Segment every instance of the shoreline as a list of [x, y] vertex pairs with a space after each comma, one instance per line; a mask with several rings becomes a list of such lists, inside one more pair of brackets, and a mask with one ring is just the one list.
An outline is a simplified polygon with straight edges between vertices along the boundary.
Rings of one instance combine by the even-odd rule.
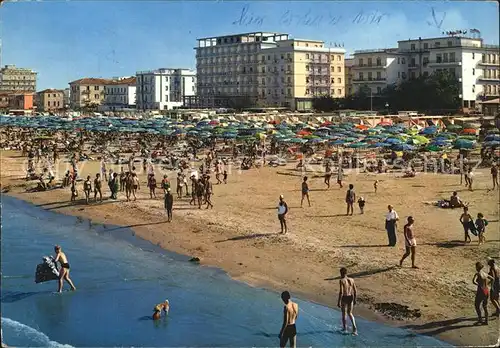
[[[143, 189], [136, 202], [114, 201], [106, 200], [101, 204], [83, 204], [79, 201], [70, 205], [68, 190], [59, 189], [43, 192], [23, 192], [26, 185], [17, 169], [22, 158], [9, 156], [2, 150], [2, 188], [10, 185], [9, 195], [48, 210], [68, 215], [84, 217], [98, 224], [119, 226], [116, 233], [123, 227], [131, 228], [137, 236], [166, 251], [189, 257], [201, 257], [200, 265], [220, 269], [233, 279], [254, 287], [277, 291], [288, 290], [296, 297], [335, 309], [338, 286], [336, 279], [339, 266], [347, 266], [354, 274], [360, 295], [355, 315], [390, 326], [404, 328], [416, 333], [435, 337], [445, 342], [457, 345], [486, 345], [498, 337], [498, 320], [492, 320], [488, 328], [469, 326], [470, 318], [474, 319], [473, 298], [467, 287], [460, 292], [437, 291], [442, 284], [433, 282], [437, 271], [430, 269], [411, 275], [407, 269], [396, 269], [393, 262], [387, 260], [394, 252], [380, 245], [368, 245], [360, 251], [357, 245], [366, 243], [365, 236], [357, 236], [358, 225], [372, 234], [371, 221], [362, 223], [357, 216], [349, 225], [334, 223], [336, 230], [348, 230], [354, 234], [314, 235], [315, 229], [307, 230], [306, 225], [318, 220], [318, 228], [325, 224], [325, 218], [318, 217], [310, 218], [306, 209], [298, 210], [291, 192], [300, 178], [280, 175], [271, 169], [244, 172], [241, 176], [231, 177], [228, 186], [214, 185], [216, 209], [204, 211], [188, 206], [185, 199], [174, 201], [174, 222], [167, 223], [161, 199], [151, 200]], [[277, 234], [274, 214], [267, 197], [254, 190], [257, 186], [272, 180], [278, 187], [268, 194], [276, 196], [276, 190], [284, 192], [291, 207], [291, 231], [285, 236]], [[423, 311], [420, 318], [401, 320], [390, 318], [374, 308], [379, 303], [391, 303]], [[453, 265], [465, 255], [475, 260], [476, 246], [460, 248], [460, 255], [455, 255], [429, 246], [431, 254], [422, 257], [444, 257], [439, 262], [447, 262], [446, 256], [457, 256], [448, 262]], [[363, 175], [353, 178], [361, 191], [371, 184]], [[249, 194], [254, 196], [253, 202], [268, 202], [250, 210]], [[342, 196], [344, 190], [330, 189], [330, 195]], [[97, 172], [89, 163], [82, 174]], [[469, 282], [469, 276], [456, 275], [453, 268], [451, 275]], [[394, 201], [400, 206], [407, 199], [395, 197]], [[374, 236], [368, 243], [380, 243], [380, 237]], [[492, 240], [488, 246], [498, 250], [498, 243]], [[436, 187], [449, 186], [440, 181]], [[438, 218], [447, 218], [441, 211]], [[443, 176], [438, 180], [451, 180]], [[336, 219], [334, 214], [327, 219]], [[299, 217], [305, 221], [300, 225]], [[379, 193], [383, 200], [388, 198]], [[436, 303], [430, 297], [433, 293]], [[387, 181], [396, 179], [383, 178]], [[491, 227], [492, 234], [496, 227]], [[398, 248], [396, 254], [400, 257]]]
[[[120, 220], [115, 218], [103, 221], [92, 219], [91, 215], [74, 211], [67, 213], [63, 213], [58, 211], [55, 213], [84, 219], [92, 223], [92, 228], [95, 222], [100, 228], [95, 232], [100, 235], [110, 233], [113, 238], [123, 240], [138, 248], [145, 250], [144, 247], [153, 248], [146, 251], [165, 253], [184, 262], [189, 262], [192, 256], [182, 253], [160, 246], [152, 241], [142, 237], [141, 229], [139, 226], [135, 227], [124, 226], [114, 222]], [[281, 290], [277, 287], [279, 282], [273, 282], [254, 279], [243, 276], [239, 276], [237, 271], [232, 272], [217, 265], [204, 263], [201, 261], [197, 263], [199, 267], [207, 267], [218, 270], [228, 276], [231, 280], [243, 283], [253, 288], [260, 289], [264, 289], [276, 293], [278, 297]], [[363, 303], [358, 303], [355, 309], [355, 315], [367, 320], [384, 325], [405, 329], [413, 332], [413, 330], [404, 327], [405, 321], [395, 321], [384, 317], [384, 316]], [[293, 291], [293, 297], [338, 311], [340, 310], [335, 306], [334, 300], [329, 301], [325, 297], [299, 291]], [[41, 207], [30, 200], [26, 200], [18, 193], [11, 194], [7, 193], [1, 193], [14, 199], [18, 199], [26, 203], [47, 211], [47, 209]], [[132, 230], [132, 234], [128, 235], [120, 234], [119, 230]], [[435, 337], [449, 344], [460, 345], [460, 342], [454, 342], [440, 339], [439, 336]], [[111, 226], [111, 230], [107, 229]]]

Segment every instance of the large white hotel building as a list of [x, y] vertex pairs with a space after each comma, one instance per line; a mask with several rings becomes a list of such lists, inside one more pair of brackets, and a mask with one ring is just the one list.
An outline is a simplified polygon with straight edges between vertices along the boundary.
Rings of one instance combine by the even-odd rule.
[[458, 36], [448, 36], [444, 37], [398, 41], [398, 48], [365, 50], [355, 51], [349, 76], [352, 80], [352, 94], [364, 86], [369, 87], [373, 95], [378, 95], [387, 85], [396, 84], [412, 78], [429, 75], [436, 71], [447, 70], [453, 74], [459, 79], [461, 86], [461, 97], [464, 110], [476, 108], [476, 102], [497, 98], [500, 93], [500, 53], [498, 45], [485, 45], [482, 39]]
[[313, 97], [319, 95], [330, 95], [338, 98], [345, 96], [344, 49], [339, 47], [330, 48], [325, 46], [323, 41], [290, 38], [288, 34], [260, 32], [254, 32], [199, 39], [196, 49], [196, 63], [198, 83], [196, 96], [187, 101], [188, 105], [202, 107], [226, 107], [230, 100], [244, 99], [248, 105], [263, 107], [278, 106], [293, 109], [310, 109]]

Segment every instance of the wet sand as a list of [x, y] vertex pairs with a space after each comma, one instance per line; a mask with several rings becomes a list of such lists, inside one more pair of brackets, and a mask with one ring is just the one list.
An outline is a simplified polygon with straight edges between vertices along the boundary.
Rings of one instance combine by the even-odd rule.
[[[133, 228], [137, 235], [172, 251], [201, 258], [201, 265], [219, 266], [234, 278], [253, 285], [281, 291], [287, 289], [294, 295], [333, 307], [337, 303], [339, 268], [345, 266], [357, 283], [360, 303], [355, 313], [364, 317], [434, 336], [457, 345], [488, 345], [498, 342], [499, 320], [491, 318], [489, 326], [474, 326], [476, 319], [473, 303], [475, 287], [472, 283], [475, 262], [498, 256], [500, 241], [498, 218], [499, 199], [498, 192], [490, 191], [491, 183], [488, 169], [480, 169], [475, 176], [475, 189], [472, 193], [459, 184], [460, 176], [421, 174], [414, 178], [399, 178], [394, 174], [369, 175], [346, 172], [345, 185], [354, 184], [357, 195], [366, 199], [365, 214], [361, 215], [356, 205], [354, 216], [346, 217], [344, 200], [346, 187], [340, 190], [332, 176], [331, 188], [327, 191], [322, 178], [314, 178], [311, 172], [309, 183], [312, 207], [300, 208], [300, 173], [292, 170], [293, 166], [231, 171], [227, 185], [216, 185], [212, 174], [214, 209], [200, 209], [189, 205], [189, 198], [177, 199], [175, 173], [169, 172], [174, 193], [174, 220], [167, 224], [161, 191], [157, 189], [158, 199], [150, 200], [144, 173], [140, 174], [141, 188], [136, 202], [125, 202], [125, 194], [119, 194], [119, 200], [87, 205], [83, 201], [82, 183], [78, 184], [80, 201], [71, 205], [69, 188], [33, 193], [25, 193], [23, 158], [17, 152], [1, 151], [1, 181], [3, 189], [8, 188], [9, 194], [53, 211], [90, 218], [96, 223], [121, 225]], [[487, 244], [478, 247], [476, 237], [471, 244], [464, 245], [462, 228], [458, 220], [462, 210], [442, 209], [423, 203], [449, 197], [454, 190], [459, 191], [459, 196], [470, 203], [470, 214], [482, 212], [489, 221], [486, 234]], [[397, 265], [404, 251], [402, 227], [408, 215], [415, 217], [418, 269], [411, 269], [409, 258], [401, 269]], [[389, 247], [383, 221], [388, 204], [393, 204], [400, 217], [397, 247]], [[290, 209], [288, 217], [289, 233], [281, 236], [276, 211], [279, 194], [284, 195]], [[99, 167], [98, 162], [87, 162], [81, 167], [80, 176], [95, 175]], [[380, 180], [377, 195], [373, 191], [374, 179]], [[156, 168], [158, 185], [164, 172]], [[107, 185], [103, 185], [105, 196], [109, 196]], [[493, 306], [489, 305], [490, 314], [494, 312]]]

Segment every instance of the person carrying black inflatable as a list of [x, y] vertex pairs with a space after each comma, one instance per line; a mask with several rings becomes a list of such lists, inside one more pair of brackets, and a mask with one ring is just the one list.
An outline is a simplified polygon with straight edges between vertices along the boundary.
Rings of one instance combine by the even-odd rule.
[[61, 246], [57, 245], [54, 248], [56, 255], [55, 259], [54, 260], [55, 262], [59, 262], [61, 266], [59, 273], [58, 292], [61, 293], [62, 291], [63, 285], [63, 281], [66, 280], [70, 286], [73, 291], [77, 290], [72, 281], [69, 277], [70, 267], [67, 257], [64, 252], [62, 252]]

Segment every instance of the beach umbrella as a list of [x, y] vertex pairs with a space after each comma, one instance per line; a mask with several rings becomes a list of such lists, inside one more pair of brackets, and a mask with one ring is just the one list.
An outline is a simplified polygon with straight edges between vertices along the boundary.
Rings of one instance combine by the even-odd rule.
[[391, 144], [400, 144], [403, 142], [400, 139], [396, 138], [388, 138], [383, 142]]
[[500, 134], [500, 130], [495, 128], [496, 129], [491, 129], [487, 130], [487, 134]]
[[461, 133], [464, 134], [475, 135], [477, 134], [477, 130], [472, 128], [467, 128], [463, 129]]
[[392, 126], [392, 122], [390, 121], [382, 121], [384, 122], [379, 122], [377, 125], [377, 126], [384, 127]]
[[350, 148], [357, 148], [366, 147], [369, 145], [366, 143], [362, 142], [358, 142], [356, 143], [352, 143], [347, 146]]
[[428, 144], [430, 141], [427, 137], [419, 135], [415, 135], [411, 137], [413, 138], [412, 139], [416, 140], [421, 144]]
[[392, 145], [387, 143], [379, 142], [369, 145], [370, 148], [376, 148], [387, 147], [391, 147]]
[[355, 128], [357, 128], [359, 130], [368, 130], [369, 128], [368, 126], [364, 125], [363, 125], [359, 124], [361, 125], [356, 125]]
[[475, 144], [475, 141], [471, 140], [463, 139], [458, 139], [455, 141], [454, 148], [459, 149], [470, 149], [474, 148]]
[[336, 140], [331, 143], [334, 145], [342, 145], [346, 143], [346, 141], [341, 139], [337, 140]]
[[326, 127], [327, 126], [332, 125], [332, 122], [327, 120], [328, 121], [323, 122], [320, 126], [322, 127]]
[[393, 150], [398, 151], [411, 151], [415, 150], [415, 147], [412, 146], [407, 144], [394, 144], [392, 147]]
[[483, 143], [483, 147], [495, 148], [500, 147], [500, 141], [490, 141]]
[[428, 135], [432, 135], [437, 133], [438, 131], [437, 127], [433, 126], [432, 126], [422, 129], [419, 133], [419, 134]]
[[313, 139], [309, 139], [308, 142], [311, 143], [319, 143], [327, 141], [325, 139], [317, 138], [311, 138]]
[[494, 134], [489, 134], [491, 135], [487, 135], [484, 140], [487, 142], [492, 141], [500, 141], [500, 135]]

